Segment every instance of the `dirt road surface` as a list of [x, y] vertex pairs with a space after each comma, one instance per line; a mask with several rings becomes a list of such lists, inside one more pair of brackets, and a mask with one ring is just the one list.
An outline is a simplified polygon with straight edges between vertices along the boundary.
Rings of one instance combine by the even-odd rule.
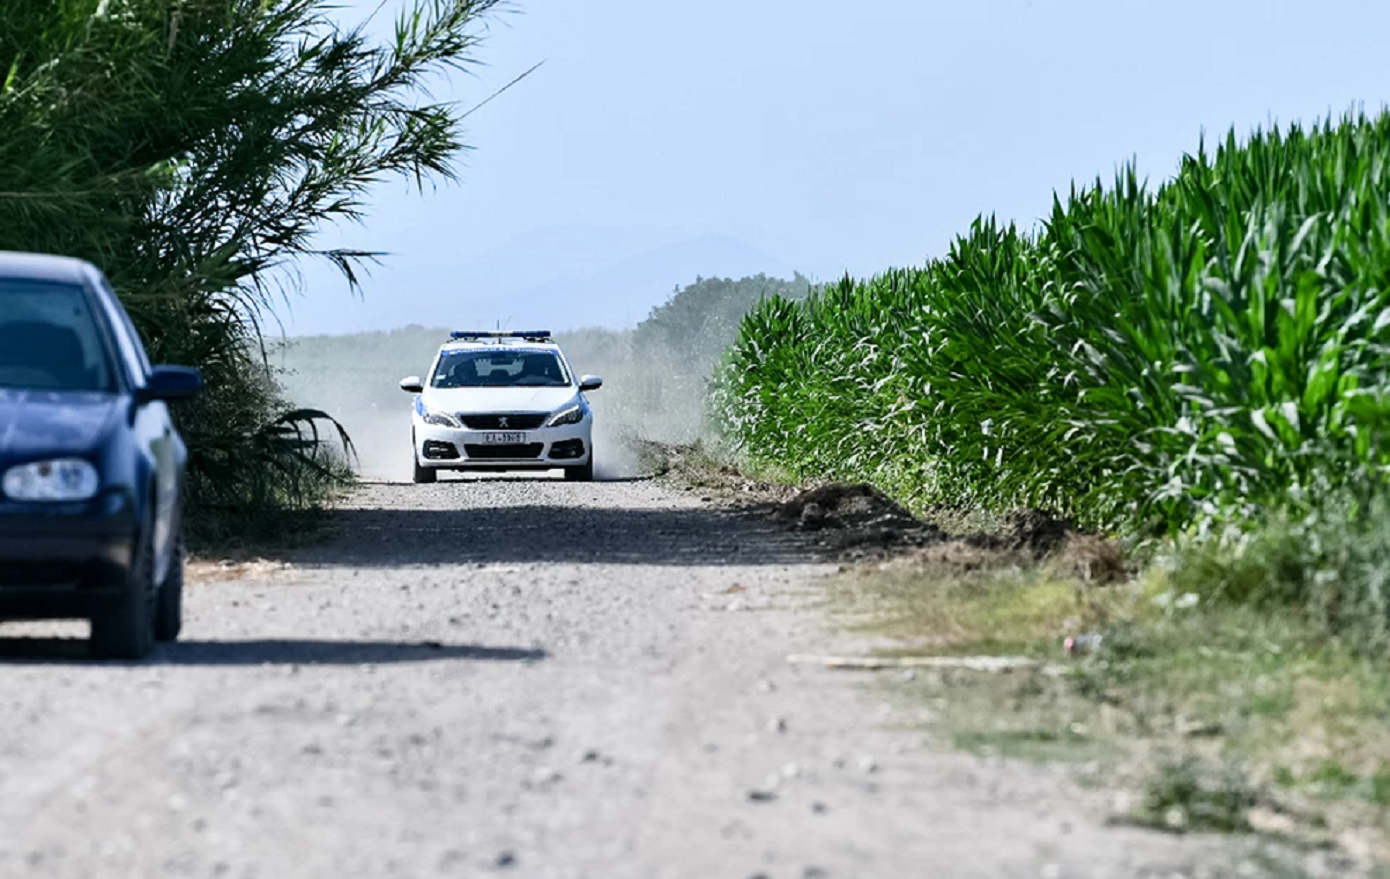
[[890, 877], [1155, 877], [1232, 875], [1229, 843], [1104, 826], [1101, 796], [1073, 788], [1062, 771], [932, 750], [909, 727], [917, 718], [882, 704], [865, 675], [788, 665], [787, 654], [864, 649], [829, 630], [813, 607], [817, 579], [830, 572], [789, 535], [648, 482], [497, 481], [364, 485], [335, 517], [327, 539], [237, 580], [191, 586], [185, 639], [144, 665], [97, 664], [83, 659], [82, 626], [37, 623], [0, 629], [0, 876], [103, 877], [593, 877], [597, 879], [886, 879]]

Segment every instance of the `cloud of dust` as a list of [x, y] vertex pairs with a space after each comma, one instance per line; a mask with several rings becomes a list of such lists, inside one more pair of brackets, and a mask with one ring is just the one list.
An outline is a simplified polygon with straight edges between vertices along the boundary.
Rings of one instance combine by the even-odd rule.
[[593, 438], [595, 469], [595, 479], [599, 481], [614, 481], [633, 478], [643, 475], [637, 456], [626, 440], [626, 436], [617, 420], [604, 416], [606, 407], [600, 395], [605, 393], [606, 388], [588, 395], [594, 414]]
[[368, 481], [410, 482], [413, 474], [411, 439], [410, 408], [407, 404], [402, 411], [383, 411], [367, 408], [343, 412], [336, 416], [351, 437], [357, 452], [356, 468], [361, 479]]
[[[322, 409], [339, 421], [350, 436], [356, 451], [355, 467], [362, 480], [408, 482], [413, 478], [410, 436], [412, 398], [396, 386], [402, 375], [424, 373], [437, 348], [442, 332], [418, 327], [381, 334], [291, 340], [282, 350], [280, 379], [286, 398], [294, 404]], [[570, 333], [559, 339], [577, 373], [603, 376], [605, 386], [587, 395], [594, 412], [595, 477], [600, 480], [620, 480], [644, 476], [637, 453], [628, 442], [632, 437], [667, 442], [689, 442], [704, 435], [704, 389], [701, 377], [678, 374], [681, 360], [668, 350], [634, 352], [629, 333], [601, 330]]]

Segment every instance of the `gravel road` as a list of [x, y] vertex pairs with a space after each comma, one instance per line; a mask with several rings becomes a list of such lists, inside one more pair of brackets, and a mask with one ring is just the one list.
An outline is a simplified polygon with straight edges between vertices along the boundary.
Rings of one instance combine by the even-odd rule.
[[828, 573], [793, 537], [647, 481], [573, 484], [548, 479], [363, 485], [335, 516], [327, 539], [234, 580], [191, 585], [185, 639], [145, 665], [98, 664], [83, 659], [82, 627], [54, 624], [0, 626], [0, 876], [92, 877], [593, 877], [597, 879], [811, 879], [815, 877], [1121, 877], [1227, 875], [1218, 843], [1105, 827], [1097, 796], [1073, 789], [1061, 771], [931, 750], [907, 727], [916, 719], [881, 703], [865, 675], [787, 665], [787, 654], [864, 649], [827, 630], [813, 606], [817, 579]]

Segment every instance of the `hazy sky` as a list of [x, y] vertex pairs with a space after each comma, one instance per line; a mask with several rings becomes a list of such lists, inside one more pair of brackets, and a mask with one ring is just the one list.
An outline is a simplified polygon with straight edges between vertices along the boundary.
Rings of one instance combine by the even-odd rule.
[[[1033, 224], [1071, 180], [1107, 176], [1131, 157], [1153, 181], [1168, 176], [1205, 129], [1211, 136], [1277, 121], [1311, 120], [1361, 104], [1378, 110], [1390, 91], [1384, 36], [1390, 32], [1390, 3], [1380, 2], [1263, 0], [878, 0], [862, 4], [825, 0], [525, 0], [492, 21], [475, 74], [457, 74], [438, 94], [470, 106], [539, 60], [542, 69], [472, 117], [464, 181], [418, 197], [395, 183], [379, 189], [367, 226], [327, 233], [324, 240], [393, 252], [366, 285], [366, 302], [356, 303], [328, 270], [307, 267], [308, 297], [295, 303], [290, 332], [339, 331], [412, 322], [408, 297], [392, 309], [407, 275], [413, 295], [482, 300], [488, 290], [449, 290], [449, 275], [490, 250], [542, 228], [582, 224], [677, 238], [713, 234], [735, 237], [786, 264], [819, 274], [867, 273], [936, 256], [981, 212]], [[348, 0], [342, 15], [355, 21], [377, 4]]]

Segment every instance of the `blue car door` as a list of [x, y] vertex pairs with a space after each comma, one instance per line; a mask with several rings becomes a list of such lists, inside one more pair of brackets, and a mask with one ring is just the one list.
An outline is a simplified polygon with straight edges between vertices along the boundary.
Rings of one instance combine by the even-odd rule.
[[[141, 402], [137, 397], [133, 405], [131, 428], [135, 446], [145, 459], [145, 467], [137, 467], [137, 472], [149, 473], [152, 497], [137, 499], [143, 509], [153, 500], [153, 510], [146, 512], [146, 521], [153, 525], [153, 542], [156, 582], [163, 582], [170, 565], [177, 533], [184, 447], [175, 429], [166, 404], [161, 401]], [[131, 321], [105, 278], [98, 276], [96, 283], [112, 328], [112, 334], [133, 390], [147, 386], [151, 368], [148, 355]]]

